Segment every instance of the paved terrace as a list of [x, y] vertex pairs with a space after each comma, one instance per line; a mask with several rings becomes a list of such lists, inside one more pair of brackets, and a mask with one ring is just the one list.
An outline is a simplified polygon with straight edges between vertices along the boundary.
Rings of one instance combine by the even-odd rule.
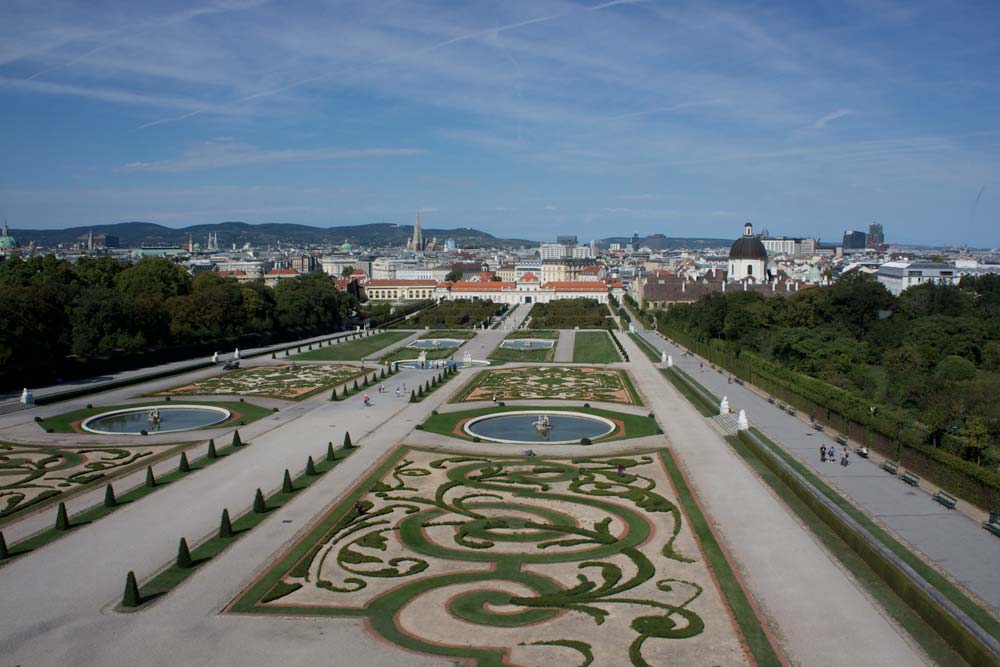
[[848, 498], [953, 579], [963, 585], [996, 611], [1000, 611], [1000, 540], [983, 529], [977, 521], [963, 513], [948, 509], [933, 500], [927, 490], [915, 489], [882, 470], [877, 463], [853, 455], [853, 449], [859, 443], [851, 442], [850, 466], [844, 467], [832, 462], [820, 463], [820, 445], [843, 449], [834, 442], [835, 434], [815, 432], [805, 419], [789, 415], [767, 402], [766, 396], [748, 387], [728, 382], [729, 375], [712, 370], [708, 362], [695, 356], [681, 357], [687, 350], [666, 340], [656, 332], [644, 331], [639, 334], [656, 348], [672, 356], [674, 362], [715, 395], [727, 396], [732, 410], [745, 409], [751, 424], [767, 434], [770, 438], [841, 491]]

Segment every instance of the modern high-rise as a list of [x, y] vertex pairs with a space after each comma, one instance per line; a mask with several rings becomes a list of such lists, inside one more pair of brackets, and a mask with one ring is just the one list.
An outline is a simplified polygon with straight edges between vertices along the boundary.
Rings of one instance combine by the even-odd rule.
[[885, 244], [884, 233], [882, 224], [873, 222], [869, 227], [867, 242], [867, 249], [882, 250]]
[[843, 247], [844, 251], [857, 250], [864, 250], [866, 247], [867, 236], [865, 232], [857, 231], [845, 231], [843, 237]]

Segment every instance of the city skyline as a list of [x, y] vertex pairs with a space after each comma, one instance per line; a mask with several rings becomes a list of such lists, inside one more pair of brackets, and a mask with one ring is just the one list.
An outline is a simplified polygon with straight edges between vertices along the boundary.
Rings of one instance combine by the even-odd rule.
[[498, 236], [547, 240], [567, 231], [586, 239], [661, 233], [671, 236], [732, 238], [746, 219], [776, 235], [815, 236], [836, 243], [845, 230], [865, 230], [873, 220], [886, 225], [889, 242], [994, 247], [1000, 243], [1000, 135], [997, 79], [999, 10], [991, 4], [862, 2], [823, 5], [629, 2], [514, 2], [499, 6], [426, 4], [306, 3], [293, 8], [262, 0], [222, 0], [207, 3], [159, 4], [7, 3], [0, 13], [0, 134], [7, 148], [0, 163], [0, 215], [15, 229], [46, 229], [141, 220], [173, 227], [228, 221], [298, 223], [322, 228], [384, 221], [410, 225], [417, 211], [428, 228], [473, 227]]

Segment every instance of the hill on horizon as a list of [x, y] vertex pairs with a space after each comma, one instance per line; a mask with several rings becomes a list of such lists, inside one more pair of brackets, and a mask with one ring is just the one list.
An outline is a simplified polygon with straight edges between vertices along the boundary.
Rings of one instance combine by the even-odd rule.
[[[12, 229], [10, 233], [24, 246], [33, 241], [44, 246], [76, 243], [85, 240], [92, 231], [94, 236], [109, 235], [117, 236], [122, 247], [159, 244], [168, 245], [183, 245], [190, 235], [196, 243], [205, 244], [209, 233], [217, 233], [220, 247], [228, 247], [234, 243], [238, 246], [248, 243], [253, 245], [300, 244], [316, 245], [349, 242], [355, 245], [404, 245], [413, 233], [413, 226], [390, 223], [376, 223], [323, 228], [291, 223], [266, 223], [256, 224], [234, 221], [174, 228], [147, 222], [133, 221], [112, 224], [40, 230], [24, 229]], [[489, 246], [493, 245], [512, 247], [538, 245], [535, 241], [520, 239], [501, 239], [482, 231], [471, 228], [442, 229], [424, 228], [423, 232], [426, 239], [437, 238], [440, 243], [452, 237], [460, 247]]]

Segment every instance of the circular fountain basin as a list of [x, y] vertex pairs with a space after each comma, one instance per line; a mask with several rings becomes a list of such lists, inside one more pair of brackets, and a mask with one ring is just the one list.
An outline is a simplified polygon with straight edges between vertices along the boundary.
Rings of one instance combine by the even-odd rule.
[[416, 340], [406, 346], [410, 348], [423, 349], [434, 349], [457, 348], [465, 342], [463, 340], [442, 338], [436, 338], [434, 339], [428, 339]]
[[[230, 411], [220, 407], [196, 405], [174, 405], [170, 406], [143, 406], [107, 412], [86, 419], [81, 425], [84, 430], [91, 433], [113, 435], [141, 435], [142, 430], [148, 433], [168, 433], [198, 429], [224, 422], [232, 416]], [[159, 412], [160, 421], [157, 425], [149, 420], [149, 411], [155, 407]]]
[[504, 340], [499, 347], [509, 349], [527, 350], [536, 349], [549, 349], [553, 347], [557, 341], [545, 339], [524, 339]]
[[[413, 369], [440, 370], [446, 367], [449, 363], [459, 368], [477, 367], [490, 365], [490, 361], [480, 360], [456, 361], [449, 362], [446, 360], [428, 360], [422, 367], [420, 362], [416, 360], [406, 360], [404, 361], [394, 362], [402, 369]], [[436, 365], [443, 362], [446, 365]]]
[[[611, 434], [616, 428], [616, 424], [609, 419], [583, 413], [575, 412], [535, 410], [531, 411], [513, 411], [482, 416], [470, 420], [464, 424], [463, 429], [467, 435], [494, 442], [514, 444], [577, 444], [584, 438], [594, 440]], [[535, 428], [534, 424], [543, 414], [549, 418], [550, 428], [547, 433], [542, 433]]]

